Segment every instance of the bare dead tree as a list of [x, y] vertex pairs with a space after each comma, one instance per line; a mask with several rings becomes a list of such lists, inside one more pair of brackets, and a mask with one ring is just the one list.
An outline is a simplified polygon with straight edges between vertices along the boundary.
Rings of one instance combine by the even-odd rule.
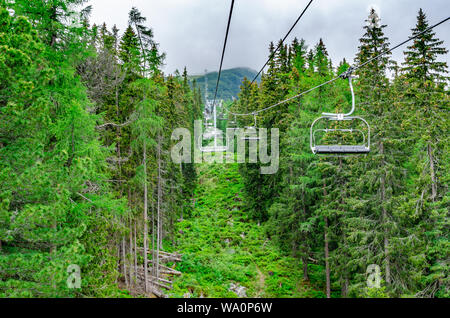
[[127, 275], [126, 260], [126, 251], [125, 240], [125, 236], [123, 236], [122, 239], [122, 257], [123, 269], [123, 273], [125, 280], [126, 285], [127, 287], [129, 286], [128, 281]]
[[148, 194], [147, 171], [147, 157], [146, 150], [147, 152], [146, 143], [144, 140], [143, 146], [143, 150], [144, 172], [144, 214], [143, 218], [144, 226], [144, 254], [143, 252], [144, 260], [144, 291], [147, 292], [148, 288], [148, 260], [147, 251], [148, 247], [147, 243], [148, 237], [147, 239], [148, 231]]
[[161, 245], [161, 240], [160, 242], [161, 234], [161, 215], [162, 187], [161, 160], [161, 139], [162, 139], [160, 135], [158, 135], [157, 152], [158, 177], [157, 196], [157, 241], [156, 264], [156, 276], [158, 279], [159, 275], [159, 253]]
[[137, 262], [137, 227], [136, 220], [134, 220], [134, 252], [133, 250], [134, 258], [134, 272], [135, 276], [134, 278], [137, 283], [137, 269], [138, 271]]
[[123, 82], [125, 75], [120, 66], [117, 62], [117, 58], [115, 56], [110, 50], [101, 48], [97, 52], [96, 56], [87, 58], [87, 59], [77, 66], [77, 71], [81, 78], [82, 82], [86, 85], [89, 98], [96, 104], [91, 111], [95, 113], [97, 106], [103, 103], [105, 97], [109, 95], [115, 91], [119, 85]]
[[134, 268], [132, 264], [132, 257], [134, 253], [133, 248], [134, 247], [132, 239], [133, 235], [132, 218], [131, 214], [130, 216], [129, 221], [130, 230], [129, 235], [129, 247], [130, 255], [129, 253], [130, 258], [129, 273], [129, 277], [130, 285], [134, 285], [133, 280], [133, 274]]

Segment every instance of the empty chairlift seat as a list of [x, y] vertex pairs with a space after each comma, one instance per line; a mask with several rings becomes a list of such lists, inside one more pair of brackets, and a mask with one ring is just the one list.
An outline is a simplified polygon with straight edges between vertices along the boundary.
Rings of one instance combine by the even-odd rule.
[[312, 150], [316, 154], [365, 154], [370, 152], [369, 148], [363, 145], [318, 145]]
[[244, 136], [240, 139], [245, 140], [259, 140], [257, 124], [256, 111], [254, 114], [253, 112], [254, 120], [254, 125], [245, 127]]
[[[316, 119], [312, 124], [310, 130], [310, 146], [312, 153], [320, 155], [341, 155], [366, 154], [370, 152], [370, 127], [366, 120], [360, 117], [355, 116], [351, 116], [355, 109], [355, 98], [352, 83], [351, 67], [347, 72], [342, 75], [343, 78], [348, 78], [352, 97], [352, 110], [348, 113], [323, 113], [321, 117]], [[322, 139], [315, 136], [319, 133], [323, 133]], [[340, 124], [342, 127], [338, 128]], [[329, 128], [330, 124], [332, 128]]]

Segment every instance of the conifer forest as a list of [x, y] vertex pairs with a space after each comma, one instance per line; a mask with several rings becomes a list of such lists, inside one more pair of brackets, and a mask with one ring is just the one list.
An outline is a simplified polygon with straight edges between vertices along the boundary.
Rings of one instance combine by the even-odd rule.
[[[170, 73], [163, 68], [172, 51], [163, 52], [149, 16], [130, 4], [130, 12], [119, 12], [129, 22], [124, 30], [114, 25], [92, 23], [91, 14], [97, 0], [0, 0], [0, 298], [449, 298], [450, 108], [448, 53], [449, 38], [439, 38], [436, 30], [448, 30], [450, 11], [435, 16], [417, 6], [414, 24], [402, 26], [410, 33], [403, 44], [388, 37], [390, 29], [377, 9], [369, 9], [359, 29], [351, 30], [360, 39], [351, 56], [335, 61], [324, 37], [310, 43], [302, 38], [302, 19], [287, 39], [267, 39], [265, 56], [268, 62], [259, 74], [246, 66], [225, 72], [226, 80], [219, 86], [223, 60], [233, 56], [224, 33], [217, 39], [223, 51], [212, 51], [219, 67], [203, 77], [189, 73], [189, 59], [184, 69]], [[231, 13], [218, 22], [223, 27], [233, 25], [233, 0], [219, 2]], [[271, 153], [275, 171], [264, 172], [269, 164], [264, 152]], [[318, 9], [310, 1], [304, 16]], [[301, 0], [298, 6], [303, 8], [308, 2]], [[237, 153], [242, 145], [244, 158]], [[173, 160], [181, 152], [183, 160]]]

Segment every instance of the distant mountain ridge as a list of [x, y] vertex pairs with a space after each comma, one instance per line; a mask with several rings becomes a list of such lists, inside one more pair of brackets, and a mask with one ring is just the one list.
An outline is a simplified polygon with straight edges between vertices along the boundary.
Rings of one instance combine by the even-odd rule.
[[[222, 70], [221, 77], [218, 90], [217, 99], [230, 100], [237, 97], [240, 90], [240, 86], [244, 78], [251, 80], [257, 75], [257, 71], [244, 67], [241, 67], [224, 70]], [[191, 84], [194, 79], [197, 81], [197, 86], [200, 88], [204, 97], [205, 85], [205, 79], [207, 80], [208, 88], [208, 98], [213, 99], [217, 80], [218, 72], [210, 72], [205, 75], [198, 75], [190, 76]]]

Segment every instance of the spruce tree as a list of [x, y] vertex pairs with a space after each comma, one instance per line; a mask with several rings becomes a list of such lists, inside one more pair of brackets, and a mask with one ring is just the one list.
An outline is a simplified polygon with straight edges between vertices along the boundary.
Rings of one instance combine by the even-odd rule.
[[[442, 46], [443, 42], [435, 37], [435, 33], [431, 30], [426, 31], [429, 26], [425, 13], [420, 9], [417, 18], [416, 26], [412, 30], [412, 36], [416, 36], [421, 33], [405, 53], [405, 61], [402, 68], [403, 73], [399, 80], [404, 82], [398, 95], [403, 99], [404, 103], [399, 103], [404, 113], [408, 113], [413, 115], [403, 117], [401, 121], [404, 130], [415, 146], [407, 150], [409, 154], [408, 166], [415, 168], [410, 170], [410, 184], [414, 185], [403, 198], [400, 210], [404, 216], [404, 226], [410, 229], [405, 235], [414, 235], [415, 239], [408, 240], [408, 247], [403, 254], [410, 256], [405, 261], [405, 272], [411, 273], [415, 279], [409, 281], [408, 288], [419, 296], [425, 297], [436, 296], [446, 297], [449, 289], [445, 287], [448, 282], [448, 270], [445, 265], [445, 246], [448, 242], [445, 232], [448, 214], [445, 203], [448, 198], [448, 188], [445, 184], [448, 173], [448, 157], [446, 151], [449, 140], [446, 133], [449, 129], [449, 100], [446, 88], [448, 68], [445, 62], [439, 61], [439, 57], [447, 53], [446, 49]], [[414, 218], [408, 216], [407, 211], [413, 214]]]
[[[359, 207], [358, 212], [360, 216], [360, 231], [364, 233], [364, 243], [373, 246], [368, 253], [361, 253], [358, 257], [359, 271], [364, 272], [371, 261], [383, 269], [382, 274], [386, 285], [391, 287], [391, 290], [396, 288], [392, 277], [398, 274], [393, 271], [397, 269], [396, 259], [392, 257], [393, 244], [391, 240], [395, 235], [397, 220], [394, 215], [394, 207], [395, 197], [400, 194], [404, 186], [401, 176], [403, 172], [400, 162], [403, 158], [399, 152], [397, 140], [400, 133], [397, 111], [388, 100], [392, 97], [389, 92], [390, 88], [386, 73], [390, 64], [390, 55], [386, 54], [357, 70], [358, 79], [356, 93], [360, 101], [359, 111], [368, 119], [371, 127], [371, 153], [365, 158], [360, 158], [353, 167], [355, 175], [361, 173], [356, 185], [360, 195], [355, 203]], [[362, 63], [386, 50], [389, 45], [388, 39], [384, 34], [385, 25], [380, 24], [380, 20], [376, 12], [372, 9], [364, 27], [365, 32], [360, 41], [359, 51], [355, 60], [358, 63]], [[358, 223], [351, 222], [352, 226], [348, 235], [353, 238], [358, 229]], [[357, 279], [353, 284], [358, 285]]]
[[[9, 57], [0, 63], [3, 74], [1, 86], [1, 112], [9, 117], [0, 116], [1, 189], [0, 200], [0, 238], [2, 249], [0, 256], [0, 294], [4, 296], [23, 297], [72, 297], [82, 295], [115, 295], [114, 282], [117, 276], [115, 268], [115, 247], [109, 240], [112, 235], [123, 230], [116, 222], [126, 211], [123, 201], [115, 199], [107, 182], [108, 176], [106, 158], [111, 152], [102, 146], [95, 128], [98, 117], [88, 112], [89, 101], [84, 88], [75, 74], [75, 68], [49, 45], [41, 41], [38, 33], [24, 17], [10, 17], [6, 9], [0, 8], [0, 35], [3, 54]], [[82, 274], [81, 289], [71, 289], [67, 282], [67, 269], [71, 264], [79, 267]]]
[[417, 22], [415, 28], [412, 29], [412, 37], [417, 37], [413, 42], [413, 44], [407, 47], [407, 51], [404, 52], [405, 56], [405, 60], [403, 70], [408, 78], [413, 79], [421, 79], [417, 82], [421, 87], [428, 85], [428, 82], [432, 82], [437, 84], [446, 82], [447, 78], [445, 75], [448, 71], [446, 62], [438, 61], [439, 57], [448, 53], [448, 50], [442, 47], [443, 41], [436, 38], [436, 33], [432, 30], [428, 30], [430, 26], [426, 16], [422, 9], [420, 9], [417, 16]]
[[[71, 42], [75, 42], [78, 36], [84, 32], [85, 28], [81, 22], [86, 21], [93, 7], [89, 6], [80, 11], [76, 11], [79, 7], [88, 2], [88, 0], [64, 0], [38, 1], [16, 0], [12, 6], [18, 15], [23, 15], [29, 17], [31, 21], [37, 22], [36, 27], [45, 44], [55, 48], [56, 47], [62, 48]], [[67, 21], [71, 25], [71, 29], [66, 27]]]
[[139, 47], [139, 41], [137, 36], [132, 27], [128, 26], [124, 34], [121, 39], [119, 50], [119, 56], [129, 76], [136, 75], [140, 74], [142, 57]]

